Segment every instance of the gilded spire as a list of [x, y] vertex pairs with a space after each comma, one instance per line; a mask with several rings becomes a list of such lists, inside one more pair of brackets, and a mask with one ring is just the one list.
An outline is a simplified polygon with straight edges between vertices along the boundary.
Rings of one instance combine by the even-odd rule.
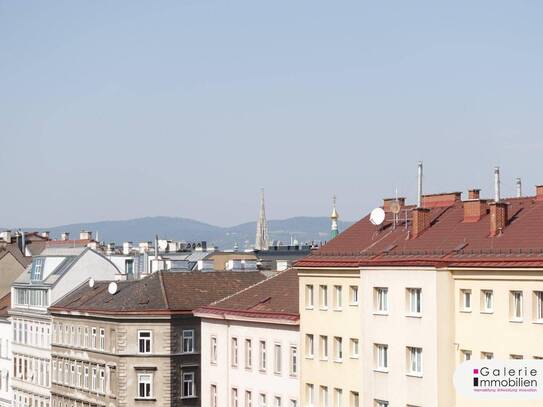
[[257, 250], [267, 250], [269, 245], [268, 230], [266, 217], [265, 213], [264, 190], [262, 188], [260, 198], [260, 206], [259, 217], [257, 223], [256, 235], [255, 248]]

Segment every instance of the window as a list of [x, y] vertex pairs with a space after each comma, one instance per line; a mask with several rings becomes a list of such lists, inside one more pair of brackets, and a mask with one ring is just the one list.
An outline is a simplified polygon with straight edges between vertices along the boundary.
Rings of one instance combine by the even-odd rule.
[[491, 352], [481, 352], [481, 359], [485, 360], [489, 360], [493, 359], [493, 353]]
[[44, 258], [42, 257], [35, 257], [32, 263], [31, 270], [31, 280], [42, 280], [43, 276], [43, 272]]
[[238, 363], [238, 339], [236, 338], [232, 338], [231, 341], [231, 363], [232, 367], [237, 367]]
[[93, 367], [92, 369], [91, 386], [91, 390], [96, 391], [97, 387], [97, 368]]
[[192, 330], [183, 330], [182, 333], [183, 349], [183, 353], [194, 353], [194, 330], [190, 329]]
[[138, 398], [142, 398], [147, 399], [152, 398], [152, 375], [150, 374], [138, 374]]
[[210, 361], [212, 364], [216, 364], [217, 362], [217, 338], [216, 336], [212, 336], [210, 339]]
[[194, 372], [189, 372], [187, 373], [183, 373], [182, 379], [183, 381], [183, 397], [194, 397], [195, 395], [195, 384], [194, 382], [195, 376]]
[[105, 373], [104, 369], [100, 369], [99, 376], [99, 392], [103, 394], [105, 394]]
[[522, 355], [514, 354], [510, 354], [510, 359], [515, 360], [522, 360], [523, 358], [523, 356]]
[[[70, 379], [69, 365], [66, 361], [64, 364], [64, 383], [65, 385], [69, 385], [70, 383], [69, 381]], [[25, 361], [26, 363], [26, 360]]]
[[133, 259], [127, 259], [125, 262], [125, 273], [129, 276], [133, 275], [134, 261]]
[[105, 330], [102, 328], [101, 327], [99, 332], [100, 336], [100, 343], [99, 341], [100, 346], [100, 350], [104, 351], [105, 349]]
[[83, 340], [82, 334], [82, 330], [81, 326], [78, 326], [77, 331], [77, 345], [78, 347], [82, 346], [84, 341]]
[[388, 288], [378, 287], [379, 288], [375, 288], [375, 307], [378, 312], [384, 313], [388, 313]]
[[265, 407], [267, 406], [266, 395], [266, 394], [261, 393], [259, 396], [259, 407]]
[[232, 407], [238, 407], [238, 389], [236, 388], [232, 388], [231, 391], [231, 403]]
[[292, 398], [289, 402], [289, 407], [297, 407], [297, 401], [293, 399]]
[[350, 394], [350, 402], [352, 407], [359, 407], [359, 393], [354, 391], [351, 391]]
[[252, 368], [252, 343], [251, 339], [246, 339], [245, 342], [245, 368], [250, 369]]
[[262, 340], [259, 343], [259, 368], [262, 372], [266, 370], [266, 342]]
[[338, 285], [335, 285], [334, 288], [334, 305], [335, 309], [341, 309], [342, 307], [343, 300], [342, 297], [342, 286]]
[[523, 296], [522, 291], [511, 291], [511, 316], [512, 320], [522, 320], [523, 314]]
[[351, 358], [358, 358], [359, 356], [359, 342], [357, 338], [351, 338], [350, 341], [350, 354]]
[[353, 305], [358, 305], [359, 301], [359, 295], [358, 286], [350, 286], [350, 295], [349, 293], [350, 299], [350, 304]]
[[252, 395], [251, 391], [246, 391], [245, 394], [245, 407], [252, 407]]
[[211, 407], [217, 407], [217, 387], [215, 384], [211, 384], [210, 391], [210, 395]]
[[151, 349], [152, 335], [151, 331], [138, 331], [138, 335], [139, 353], [151, 353]]
[[321, 335], [320, 338], [320, 342], [319, 346], [320, 352], [320, 358], [323, 360], [327, 360], [328, 358], [328, 337], [323, 335]]
[[375, 399], [374, 402], [375, 407], [388, 407], [389, 405], [388, 401], [380, 400]]
[[535, 310], [534, 315], [536, 320], [539, 321], [543, 321], [543, 291], [534, 291], [535, 302], [534, 300]]
[[39, 289], [15, 288], [15, 305], [19, 306], [34, 307], [47, 307], [48, 305], [47, 290]]
[[[92, 330], [92, 336], [91, 345], [92, 349], [96, 349], [97, 347], [97, 328], [93, 327]], [[67, 326], [66, 327], [67, 329]]]
[[[89, 389], [89, 367], [85, 366], [84, 369], [84, 386], [82, 386], [86, 389]], [[59, 362], [59, 376], [61, 376], [61, 365]]]
[[319, 291], [320, 293], [320, 308], [323, 309], [327, 309], [328, 307], [328, 286], [324, 285], [320, 285]]
[[311, 358], [315, 357], [314, 356], [314, 342], [313, 335], [311, 334], [306, 334], [306, 357]]
[[460, 289], [461, 303], [461, 310], [465, 312], [471, 312], [471, 290], [467, 289], [462, 289], [461, 291]]
[[313, 285], [306, 285], [305, 296], [305, 300], [306, 308], [313, 308], [314, 306], [314, 292]]
[[412, 375], [416, 375], [418, 376], [422, 375], [422, 348], [414, 347], [407, 347], [408, 359], [408, 373]]
[[281, 345], [279, 344], [275, 344], [274, 347], [274, 373], [277, 374], [281, 374], [282, 370], [282, 352]]
[[327, 386], [320, 386], [320, 402], [322, 407], [329, 407], [329, 403], [328, 388]]
[[274, 407], [280, 407], [282, 406], [281, 397], [279, 396], [275, 396], [274, 399]]
[[308, 407], [313, 407], [314, 405], [315, 400], [314, 389], [314, 385], [312, 384], [307, 383], [306, 386], [306, 397], [308, 405]]
[[343, 395], [343, 390], [339, 388], [335, 388], [334, 391], [334, 407], [342, 407]]
[[471, 360], [472, 354], [472, 352], [468, 350], [461, 350], [461, 362], [467, 361]]
[[411, 314], [420, 315], [422, 311], [422, 302], [421, 304], [422, 296], [422, 290], [419, 288], [408, 288], [407, 291], [408, 291], [409, 309], [409, 313]]
[[481, 309], [483, 313], [492, 313], [493, 311], [493, 291], [491, 290], [482, 290], [481, 293]]
[[340, 337], [334, 337], [334, 349], [335, 361], [342, 361], [343, 355], [342, 342], [342, 338]]
[[71, 374], [70, 377], [70, 385], [75, 387], [76, 383], [75, 365], [71, 364], [70, 369]]
[[388, 345], [382, 344], [375, 344], [375, 351], [376, 369], [385, 371], [388, 370]]
[[290, 375], [292, 376], [296, 376], [297, 374], [297, 347], [291, 344], [290, 349]]
[[[84, 347], [87, 348], [89, 347], [89, 329], [90, 328], [86, 327], [84, 329]], [[60, 330], [61, 332], [61, 329]]]
[[82, 366], [78, 365], [76, 371], [77, 369], [77, 376], [76, 387], [81, 388], [82, 386], [82, 376], [81, 367]]

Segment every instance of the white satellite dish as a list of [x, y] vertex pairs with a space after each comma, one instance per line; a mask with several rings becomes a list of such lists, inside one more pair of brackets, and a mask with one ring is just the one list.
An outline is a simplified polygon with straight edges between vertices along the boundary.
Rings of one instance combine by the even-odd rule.
[[374, 209], [373, 209], [370, 214], [370, 222], [374, 225], [380, 225], [384, 222], [385, 218], [385, 213], [383, 209], [379, 207], [378, 207]]
[[112, 295], [114, 295], [118, 290], [118, 286], [116, 282], [110, 282], [108, 286], [108, 292]]
[[93, 288], [95, 284], [95, 283], [94, 279], [91, 278], [88, 282], [90, 288]]

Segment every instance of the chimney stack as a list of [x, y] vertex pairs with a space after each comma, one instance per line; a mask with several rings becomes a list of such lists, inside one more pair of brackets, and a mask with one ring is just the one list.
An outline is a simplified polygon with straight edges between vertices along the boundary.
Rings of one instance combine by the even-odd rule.
[[430, 209], [426, 208], [418, 207], [413, 209], [412, 216], [412, 238], [416, 238], [426, 230], [430, 225]]
[[70, 233], [68, 232], [63, 232], [61, 235], [61, 239], [62, 241], [66, 241], [70, 239], [69, 238]]
[[508, 220], [508, 208], [507, 203], [503, 202], [493, 202], [489, 204], [490, 208], [490, 236], [497, 236], [503, 233], [504, 228], [507, 226]]
[[92, 232], [83, 230], [80, 233], [80, 240], [92, 240]]
[[536, 188], [536, 201], [543, 201], [543, 185], [537, 185]]
[[476, 200], [480, 199], [480, 189], [471, 189], [469, 190], [468, 191], [468, 199], [471, 200]]
[[44, 238], [49, 239], [50, 233], [49, 231], [44, 231], [40, 233], [40, 236]]
[[522, 183], [521, 178], [516, 178], [516, 197], [518, 198], [522, 197]]
[[383, 201], [383, 210], [386, 212], [390, 212], [392, 204], [396, 202], [399, 204], [400, 208], [404, 208], [406, 199], [405, 197], [399, 197], [397, 198], [384, 198]]

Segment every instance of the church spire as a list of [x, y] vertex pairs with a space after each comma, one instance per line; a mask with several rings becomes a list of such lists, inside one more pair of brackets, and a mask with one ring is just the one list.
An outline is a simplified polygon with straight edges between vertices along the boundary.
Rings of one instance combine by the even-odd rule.
[[339, 233], [338, 228], [338, 223], [339, 215], [336, 208], [336, 196], [334, 193], [333, 198], [333, 208], [331, 216], [330, 215], [331, 221], [331, 239], [335, 238], [338, 234]]
[[268, 230], [266, 217], [265, 213], [264, 192], [262, 188], [260, 198], [260, 206], [259, 217], [257, 223], [256, 235], [255, 248], [257, 250], [267, 250], [269, 245], [268, 236]]

